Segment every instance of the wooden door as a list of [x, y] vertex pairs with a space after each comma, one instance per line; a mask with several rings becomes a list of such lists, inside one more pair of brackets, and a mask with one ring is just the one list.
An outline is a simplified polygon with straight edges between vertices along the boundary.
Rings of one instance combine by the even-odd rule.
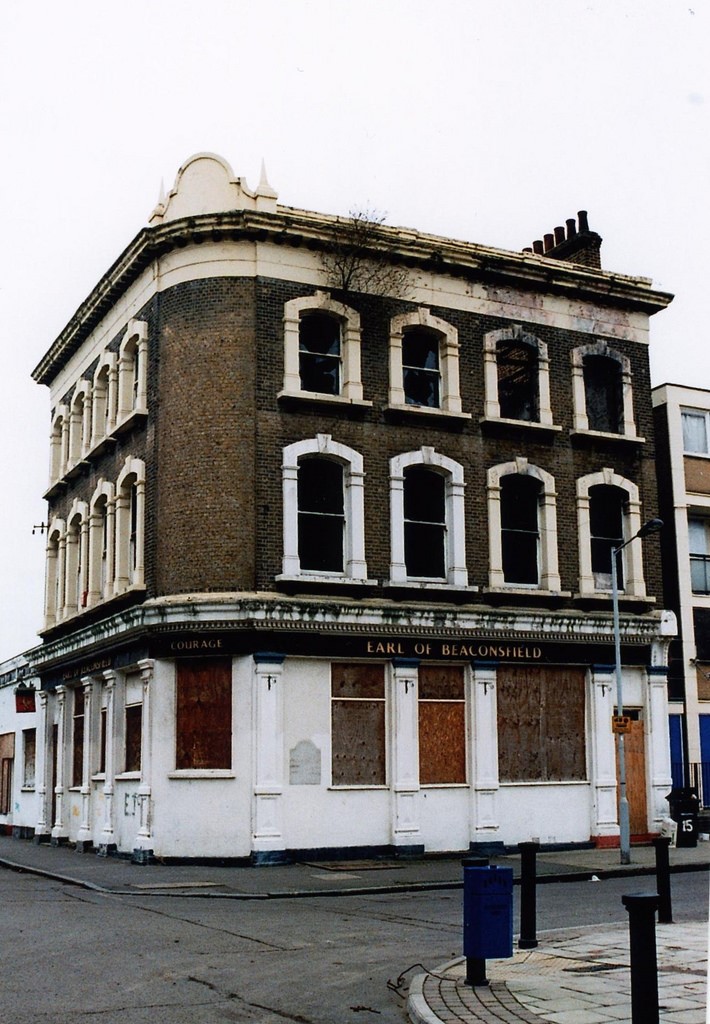
[[[644, 725], [637, 711], [625, 709], [625, 714], [631, 714], [630, 731], [625, 734], [624, 741], [626, 776], [626, 792], [629, 809], [629, 826], [631, 835], [648, 835]], [[618, 763], [618, 743], [617, 746], [617, 779], [619, 774]]]

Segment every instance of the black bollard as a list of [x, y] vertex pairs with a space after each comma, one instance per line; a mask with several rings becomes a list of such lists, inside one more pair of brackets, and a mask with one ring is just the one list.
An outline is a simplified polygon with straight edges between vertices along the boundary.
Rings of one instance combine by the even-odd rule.
[[659, 900], [657, 894], [631, 894], [622, 896], [622, 902], [629, 914], [631, 994], [632, 1024], [659, 1024], [658, 983], [655, 925], [655, 915]]
[[657, 890], [659, 899], [658, 910], [658, 923], [673, 923], [669, 857], [669, 847], [672, 840], [668, 837], [657, 837], [652, 841], [655, 849]]
[[539, 848], [539, 842], [522, 842], [517, 845], [521, 855], [520, 924], [518, 948], [523, 949], [531, 949], [538, 946], [538, 941], [536, 937], [536, 855]]

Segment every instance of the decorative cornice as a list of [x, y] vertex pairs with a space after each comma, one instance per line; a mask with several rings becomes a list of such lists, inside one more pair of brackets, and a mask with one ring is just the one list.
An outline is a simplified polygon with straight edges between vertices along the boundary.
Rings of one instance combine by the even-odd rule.
[[[48, 384], [139, 274], [154, 261], [172, 250], [211, 241], [267, 241], [277, 244], [321, 250], [328, 246], [337, 217], [281, 206], [276, 213], [246, 209], [182, 218], [142, 229], [102, 277], [31, 374], [38, 383]], [[668, 306], [673, 295], [653, 289], [649, 279], [601, 271], [529, 253], [519, 253], [385, 225], [375, 225], [372, 232], [371, 258], [394, 259], [406, 266], [466, 278], [480, 282], [554, 294], [652, 314]]]

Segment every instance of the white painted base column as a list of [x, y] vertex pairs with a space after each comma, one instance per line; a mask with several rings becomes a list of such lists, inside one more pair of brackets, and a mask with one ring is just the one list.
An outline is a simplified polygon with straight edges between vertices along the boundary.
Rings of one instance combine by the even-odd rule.
[[152, 797], [151, 781], [152, 773], [152, 749], [151, 684], [154, 662], [148, 658], [137, 662], [141, 672], [142, 690], [141, 749], [141, 776], [137, 794], [139, 806], [139, 829], [133, 845], [132, 862], [141, 864], [148, 863], [153, 850], [152, 819], [151, 801]]
[[52, 824], [50, 820], [51, 810], [51, 763], [50, 748], [52, 731], [49, 725], [49, 716], [48, 707], [49, 693], [40, 690], [37, 695], [39, 704], [37, 721], [36, 744], [37, 759], [36, 772], [37, 786], [36, 790], [37, 806], [37, 819], [35, 830], [34, 840], [37, 844], [49, 838]]
[[66, 733], [67, 729], [66, 718], [66, 705], [67, 687], [59, 685], [56, 689], [58, 706], [57, 741], [55, 754], [56, 760], [56, 782], [54, 790], [55, 805], [55, 819], [51, 831], [51, 845], [59, 845], [68, 842], [68, 829], [64, 819], [66, 811], [64, 798], [65, 794], [66, 759]]
[[619, 829], [617, 804], [616, 749], [612, 725], [616, 687], [614, 665], [598, 665], [592, 667], [589, 680], [590, 724], [590, 763], [591, 775], [590, 782], [593, 788], [593, 819], [591, 823], [591, 835], [600, 846], [618, 845]]
[[94, 725], [95, 697], [94, 699], [95, 685], [92, 677], [85, 677], [81, 679], [84, 697], [84, 729], [82, 763], [81, 802], [81, 815], [79, 828], [76, 841], [76, 852], [84, 852], [92, 846], [91, 808], [91, 770], [94, 758], [93, 751], [95, 731]]
[[648, 669], [647, 711], [647, 752], [650, 783], [649, 826], [652, 832], [661, 832], [662, 819], [669, 817], [669, 804], [666, 798], [672, 787], [672, 782], [668, 725], [667, 668], [663, 666], [653, 666]]
[[473, 826], [471, 840], [473, 848], [501, 843], [498, 804], [499, 791], [496, 662], [476, 662], [472, 668], [471, 697], [469, 704], [471, 718], [469, 731], [471, 737], [472, 759], [471, 814]]
[[99, 855], [106, 856], [115, 852], [117, 848], [114, 826], [114, 787], [115, 765], [115, 703], [116, 673], [111, 670], [103, 672], [103, 677], [106, 694], [104, 781], [103, 791], [104, 801], [104, 821], [99, 842]]
[[419, 814], [418, 692], [418, 661], [409, 659], [395, 659], [392, 664], [392, 710], [391, 721], [392, 779], [391, 783], [392, 803], [392, 842], [395, 847], [423, 850]]
[[283, 718], [283, 656], [276, 654], [254, 654], [253, 711], [254, 775], [252, 826], [252, 858], [255, 863], [272, 863], [285, 859], [285, 846], [282, 823], [283, 815], [283, 745], [284, 741]]

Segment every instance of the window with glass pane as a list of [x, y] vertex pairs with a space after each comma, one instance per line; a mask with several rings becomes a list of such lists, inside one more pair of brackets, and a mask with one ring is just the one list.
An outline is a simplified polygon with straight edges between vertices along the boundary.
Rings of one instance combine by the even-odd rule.
[[710, 546], [708, 542], [708, 530], [710, 525], [706, 519], [696, 518], [688, 521], [691, 580], [692, 592], [700, 594], [710, 594]]
[[[589, 489], [590, 512], [591, 554], [592, 569], [596, 589], [611, 590], [612, 585], [611, 572], [612, 551], [623, 543], [623, 531], [624, 509], [627, 498], [626, 492], [617, 487], [605, 485], [597, 485]], [[624, 586], [623, 562], [620, 551], [617, 555], [617, 583], [620, 590]]]
[[307, 391], [335, 395], [340, 393], [341, 343], [341, 323], [334, 317], [320, 312], [304, 313], [299, 322], [299, 361], [301, 389]]
[[443, 579], [446, 575], [446, 558], [445, 554], [446, 534], [446, 481], [443, 475], [423, 467], [415, 466], [406, 469], [404, 473], [404, 536], [406, 574], [411, 577], [431, 579]]
[[344, 536], [345, 522], [344, 499], [344, 473], [342, 465], [330, 459], [305, 457], [300, 460], [298, 472], [298, 549], [301, 570], [342, 573], [344, 569]]
[[440, 408], [439, 336], [434, 332], [425, 328], [413, 328], [404, 333], [402, 347], [403, 383], [406, 404]]
[[683, 445], [685, 453], [696, 454], [708, 454], [710, 450], [708, 446], [708, 414], [703, 412], [697, 412], [683, 411], [681, 415], [683, 436]]
[[418, 715], [420, 784], [461, 784], [466, 782], [466, 736], [464, 671], [463, 666], [438, 666], [421, 664], [419, 668], [418, 691]]
[[537, 586], [539, 582], [539, 502], [542, 485], [540, 481], [530, 476], [512, 474], [501, 478], [501, 541], [504, 579], [506, 583]]
[[536, 348], [516, 340], [499, 340], [496, 351], [498, 378], [498, 398], [501, 417], [526, 421], [539, 421], [538, 354]]
[[332, 785], [384, 785], [386, 781], [385, 696], [384, 665], [378, 664], [332, 664], [331, 740], [332, 748]]
[[604, 356], [589, 355], [583, 359], [583, 369], [586, 409], [589, 429], [609, 433], [621, 433], [623, 408], [621, 366], [615, 359]]

